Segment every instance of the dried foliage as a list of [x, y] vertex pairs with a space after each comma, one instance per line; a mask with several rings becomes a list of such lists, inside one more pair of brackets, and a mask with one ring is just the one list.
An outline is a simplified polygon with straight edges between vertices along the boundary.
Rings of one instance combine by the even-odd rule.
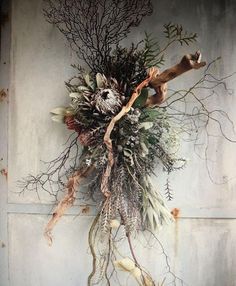
[[75, 50], [79, 58], [83, 60], [89, 67], [91, 71], [104, 73], [105, 69], [107, 69], [107, 62], [112, 48], [118, 44], [125, 38], [130, 31], [131, 28], [139, 25], [143, 17], [151, 14], [152, 10], [152, 6], [150, 0], [71, 0], [45, 0], [46, 6], [44, 11], [47, 21], [53, 24], [63, 33], [73, 49]]
[[164, 25], [164, 33], [167, 39], [168, 39], [168, 43], [167, 44], [169, 45], [176, 41], [180, 43], [182, 45], [184, 44], [189, 45], [193, 42], [196, 41], [197, 35], [196, 33], [189, 33], [183, 29], [182, 25], [181, 25], [170, 23]]
[[165, 186], [165, 194], [168, 201], [171, 201], [173, 198], [173, 191], [170, 185], [170, 181], [169, 178], [167, 178]]
[[[209, 127], [213, 123], [218, 124], [219, 132], [227, 141], [236, 142], [224, 133], [223, 122], [229, 122], [233, 129], [233, 123], [224, 111], [210, 108], [210, 98], [216, 94], [218, 86], [223, 86], [228, 93], [226, 78], [217, 78], [210, 72], [215, 60], [207, 66], [202, 76], [196, 83], [186, 90], [170, 90], [166, 99], [168, 81], [191, 69], [197, 69], [206, 65], [201, 60], [200, 52], [184, 56], [179, 64], [161, 73], [157, 67], [164, 65], [166, 51], [173, 44], [188, 45], [196, 40], [196, 34], [186, 32], [182, 26], [170, 23], [164, 26], [164, 36], [166, 41], [162, 47], [151, 35], [146, 34], [143, 41], [128, 48], [122, 47], [120, 43], [127, 35], [132, 27], [139, 25], [143, 17], [150, 14], [152, 10], [150, 1], [146, 0], [94, 0], [46, 0], [44, 13], [48, 22], [53, 23], [65, 36], [77, 54], [88, 66], [89, 74], [80, 66], [75, 65], [77, 75], [66, 83], [70, 99], [70, 105], [66, 107], [57, 107], [51, 111], [53, 120], [65, 124], [67, 128], [74, 131], [70, 137], [63, 152], [55, 159], [48, 163], [48, 169], [36, 176], [30, 175], [21, 182], [22, 191], [36, 191], [40, 197], [41, 189], [58, 199], [60, 191], [65, 192], [65, 196], [59, 203], [44, 233], [51, 243], [51, 231], [55, 224], [64, 213], [75, 201], [79, 184], [87, 176], [87, 190], [83, 194], [83, 199], [93, 200], [98, 207], [98, 213], [90, 228], [88, 240], [93, 260], [93, 269], [88, 278], [88, 285], [111, 285], [112, 281], [120, 286], [117, 270], [126, 271], [140, 286], [171, 285], [183, 285], [183, 281], [171, 271], [169, 261], [162, 245], [155, 234], [160, 227], [173, 221], [173, 217], [165, 205], [161, 192], [152, 186], [150, 178], [155, 172], [156, 165], [168, 176], [172, 172], [182, 169], [187, 161], [179, 155], [180, 140], [188, 138], [196, 146], [203, 130], [210, 137]], [[154, 241], [152, 247], [157, 244], [164, 254], [166, 266], [168, 270], [166, 276], [159, 283], [153, 280], [150, 273], [139, 263], [133, 244], [134, 237], [138, 232], [149, 235]], [[122, 241], [127, 242], [131, 257], [124, 257], [120, 254], [118, 245]], [[166, 185], [165, 194], [169, 201], [174, 197], [168, 177]], [[156, 95], [151, 94], [154, 87]]]

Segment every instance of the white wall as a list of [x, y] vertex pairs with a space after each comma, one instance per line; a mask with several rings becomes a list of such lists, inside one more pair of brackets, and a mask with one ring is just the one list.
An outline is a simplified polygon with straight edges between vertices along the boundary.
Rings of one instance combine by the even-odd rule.
[[[57, 226], [54, 232], [55, 239], [52, 249], [48, 247], [42, 236], [44, 226], [49, 218], [48, 214], [52, 208], [52, 200], [42, 192], [40, 202], [35, 193], [26, 193], [23, 197], [16, 194], [16, 181], [29, 173], [37, 173], [44, 167], [39, 161], [53, 159], [69, 134], [62, 126], [50, 121], [49, 110], [68, 101], [64, 82], [75, 72], [69, 67], [75, 60], [62, 35], [51, 25], [46, 22], [42, 15], [42, 3], [38, 0], [13, 0], [11, 10], [11, 27], [10, 90], [8, 101], [0, 102], [1, 130], [0, 158], [2, 166], [8, 169], [8, 185], [2, 175], [0, 183], [1, 214], [0, 219], [0, 239], [6, 247], [0, 248], [0, 286], [46, 286], [53, 285], [82, 286], [86, 285], [86, 279], [91, 269], [91, 258], [88, 253], [87, 238], [88, 225], [92, 220], [92, 210], [85, 216], [75, 217], [82, 207], [74, 207]], [[174, 189], [174, 200], [169, 204], [170, 208], [180, 208], [180, 217], [177, 222], [160, 233], [160, 237], [170, 258], [171, 267], [189, 286], [236, 286], [236, 214], [236, 180], [231, 180], [235, 175], [236, 155], [236, 146], [217, 138], [210, 142], [209, 157], [215, 161], [211, 166], [211, 172], [214, 179], [219, 182], [226, 179], [231, 179], [225, 184], [214, 185], [208, 177], [205, 162], [199, 159], [190, 145], [184, 145], [183, 154], [190, 159], [187, 169], [174, 174], [171, 178]], [[236, 22], [235, 18], [236, 8], [235, 1], [154, 0], [155, 11], [153, 15], [145, 20], [141, 26], [132, 33], [131, 38], [135, 40], [142, 39], [144, 29], [158, 36], [163, 24], [170, 21], [183, 24], [188, 30], [199, 33], [199, 41], [195, 46], [182, 48], [176, 47], [170, 50], [166, 66], [175, 64], [184, 53], [196, 51], [199, 47], [208, 62], [220, 55], [222, 59], [215, 67], [216, 75], [221, 76], [235, 71], [236, 55]], [[160, 249], [148, 250], [137, 246], [137, 251], [157, 280], [159, 272], [165, 273], [165, 261]], [[236, 121], [234, 109], [236, 102], [235, 95], [224, 97], [216, 96], [212, 105], [222, 107]], [[192, 72], [173, 82], [171, 86], [179, 88], [187, 87], [201, 75], [201, 71]], [[4, 75], [5, 63], [7, 52], [1, 58], [0, 89], [8, 85], [8, 80]], [[229, 81], [230, 88], [236, 90], [235, 77]], [[156, 185], [163, 187], [163, 179], [154, 179]], [[3, 48], [7, 49], [7, 35], [3, 33], [4, 39]], [[6, 133], [6, 116], [8, 112], [8, 137]], [[133, 286], [133, 281], [129, 280], [128, 285]]]

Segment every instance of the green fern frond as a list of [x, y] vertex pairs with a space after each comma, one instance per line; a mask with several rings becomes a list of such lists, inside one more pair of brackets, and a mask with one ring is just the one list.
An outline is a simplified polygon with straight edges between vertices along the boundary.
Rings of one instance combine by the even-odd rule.
[[159, 67], [164, 64], [164, 55], [160, 55], [160, 47], [158, 42], [154, 37], [153, 39], [152, 35], [145, 32], [144, 44], [144, 48], [143, 57], [146, 67], [149, 68], [153, 66], [155, 66]]

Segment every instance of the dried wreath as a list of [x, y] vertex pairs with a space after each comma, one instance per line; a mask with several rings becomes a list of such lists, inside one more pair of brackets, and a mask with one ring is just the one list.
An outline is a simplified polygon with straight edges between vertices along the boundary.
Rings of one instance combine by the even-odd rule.
[[[167, 208], [160, 192], [151, 185], [150, 177], [155, 171], [155, 167], [158, 162], [166, 173], [183, 168], [186, 161], [178, 156], [179, 138], [185, 133], [197, 134], [200, 129], [207, 129], [210, 121], [221, 123], [215, 114], [222, 115], [225, 119], [229, 120], [225, 112], [221, 110], [209, 111], [202, 96], [195, 93], [199, 90], [204, 89], [206, 84], [211, 84], [207, 88], [211, 90], [224, 83], [224, 79], [217, 79], [209, 71], [214, 61], [207, 66], [201, 78], [187, 90], [173, 91], [167, 98], [167, 82], [190, 70], [204, 67], [206, 63], [201, 61], [201, 55], [199, 51], [193, 54], [185, 55], [177, 65], [160, 72], [158, 67], [164, 64], [164, 54], [168, 47], [175, 43], [190, 45], [198, 36], [184, 31], [182, 26], [170, 23], [164, 26], [166, 45], [162, 48], [150, 35], [146, 34], [144, 40], [136, 45], [132, 44], [130, 48], [123, 48], [120, 44], [130, 31], [130, 28], [139, 25], [143, 17], [152, 14], [152, 6], [150, 0], [46, 0], [45, 16], [48, 22], [52, 23], [63, 33], [78, 56], [86, 65], [90, 72], [86, 72], [81, 66], [74, 66], [79, 74], [66, 83], [70, 99], [70, 105], [66, 107], [57, 107], [51, 111], [53, 120], [66, 124], [67, 128], [74, 131], [68, 141], [68, 145], [59, 157], [49, 163], [48, 170], [36, 176], [29, 176], [23, 182], [23, 190], [36, 190], [40, 187], [56, 197], [62, 189], [65, 193], [64, 199], [60, 200], [45, 230], [45, 237], [52, 243], [51, 230], [67, 209], [74, 204], [79, 186], [84, 180], [88, 181], [86, 195], [96, 201], [98, 206], [98, 213], [89, 231], [89, 244], [93, 258], [93, 269], [88, 279], [88, 285], [95, 283], [110, 285], [115, 270], [118, 269], [129, 272], [135, 279], [139, 285], [158, 285], [137, 260], [132, 243], [132, 236], [139, 231], [146, 231], [156, 238], [155, 233], [162, 225], [173, 221], [173, 217]], [[122, 257], [115, 246], [118, 231], [124, 232], [131, 252], [131, 258], [125, 257], [117, 260], [117, 256]], [[188, 112], [186, 99], [191, 96], [195, 104], [192, 112]], [[102, 252], [96, 251], [97, 244], [105, 245]], [[172, 199], [168, 181], [167, 183], [167, 198]], [[53, 191], [53, 185], [57, 185], [57, 192]], [[223, 137], [229, 140], [220, 128]], [[200, 119], [202, 126], [195, 123]], [[78, 153], [82, 145], [82, 153]], [[176, 103], [181, 104], [178, 109]], [[193, 140], [198, 141], [196, 136]]]

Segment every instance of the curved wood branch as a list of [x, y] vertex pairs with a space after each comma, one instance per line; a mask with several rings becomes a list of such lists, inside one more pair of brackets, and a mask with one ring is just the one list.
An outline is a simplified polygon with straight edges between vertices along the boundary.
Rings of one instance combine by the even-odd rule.
[[137, 86], [131, 97], [129, 101], [121, 110], [117, 115], [113, 117], [108, 126], [106, 132], [104, 136], [104, 142], [107, 147], [108, 151], [108, 163], [105, 171], [103, 175], [101, 186], [101, 190], [105, 197], [107, 198], [110, 196], [110, 192], [108, 186], [108, 181], [114, 161], [112, 145], [111, 137], [111, 133], [117, 121], [119, 121], [123, 116], [129, 112], [133, 104], [140, 94], [143, 88], [147, 86], [150, 82], [158, 73], [158, 69], [156, 68], [151, 68], [149, 71], [149, 76], [142, 82]]
[[48, 242], [49, 245], [52, 245], [52, 236], [51, 232], [55, 225], [68, 208], [70, 208], [73, 204], [75, 200], [76, 191], [78, 187], [78, 186], [84, 178], [86, 178], [88, 174], [92, 171], [93, 167], [93, 166], [87, 168], [76, 171], [68, 180], [66, 187], [67, 192], [65, 196], [59, 203], [54, 211], [52, 216], [45, 229], [44, 234], [45, 237]]
[[172, 67], [168, 69], [167, 69], [161, 73], [158, 73], [155, 78], [154, 78], [150, 81], [150, 85], [156, 92], [157, 93], [147, 99], [146, 106], [160, 105], [165, 99], [166, 98], [167, 90], [167, 82], [177, 77], [190, 70], [194, 69], [198, 69], [206, 65], [206, 62], [201, 62], [201, 56], [202, 58], [200, 51], [198, 51], [194, 54], [189, 54], [185, 55], [179, 63]]
[[104, 142], [107, 147], [108, 153], [108, 163], [102, 179], [101, 186], [101, 190], [106, 198], [110, 197], [110, 191], [108, 186], [108, 182], [113, 164], [114, 164], [114, 160], [111, 137], [111, 133], [117, 121], [119, 121], [123, 116], [129, 112], [133, 104], [140, 94], [141, 90], [145, 87], [149, 85], [156, 91], [156, 94], [152, 96], [147, 99], [146, 106], [159, 105], [165, 100], [167, 92], [167, 82], [171, 80], [189, 70], [194, 69], [198, 69], [206, 65], [206, 63], [201, 61], [201, 54], [199, 50], [194, 54], [188, 54], [183, 57], [180, 63], [160, 73], [159, 69], [153, 67], [149, 71], [149, 77], [139, 84], [132, 95], [129, 101], [121, 110], [117, 115], [113, 117], [108, 126], [104, 138]]
[[96, 273], [96, 267], [97, 257], [95, 252], [93, 240], [94, 232], [96, 226], [99, 220], [100, 214], [99, 212], [93, 221], [93, 222], [90, 228], [88, 238], [89, 247], [93, 258], [92, 271], [88, 277], [88, 286], [91, 286], [92, 284], [92, 279]]

